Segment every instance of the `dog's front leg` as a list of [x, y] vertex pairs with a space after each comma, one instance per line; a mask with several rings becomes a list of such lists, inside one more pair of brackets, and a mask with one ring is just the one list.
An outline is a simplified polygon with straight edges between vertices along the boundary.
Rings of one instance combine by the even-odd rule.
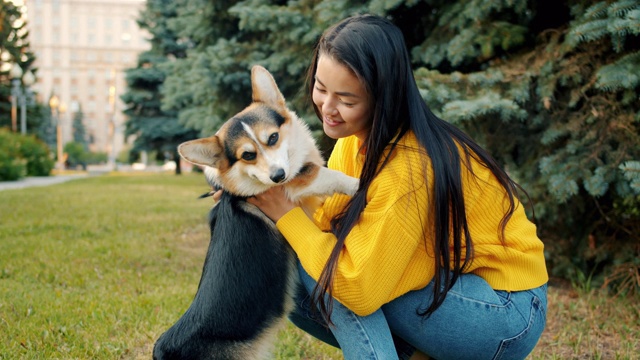
[[303, 197], [328, 195], [332, 195], [335, 193], [340, 193], [353, 196], [359, 187], [359, 179], [346, 175], [342, 172], [326, 168], [327, 167], [318, 166], [311, 179], [307, 179], [306, 186], [297, 186], [293, 189], [295, 193], [292, 197], [298, 198]]

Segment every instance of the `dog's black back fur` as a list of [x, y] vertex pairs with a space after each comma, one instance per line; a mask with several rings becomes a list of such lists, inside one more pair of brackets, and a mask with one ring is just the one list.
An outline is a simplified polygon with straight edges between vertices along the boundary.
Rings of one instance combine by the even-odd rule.
[[246, 202], [244, 198], [234, 196], [225, 192], [218, 203], [210, 212], [211, 237], [198, 290], [192, 303], [182, 317], [156, 341], [153, 358], [158, 360], [177, 359], [239, 359], [251, 356], [243, 352], [247, 347], [251, 348], [261, 335], [286, 315], [286, 298], [291, 296], [291, 277], [295, 267], [295, 254], [271, 221], [262, 215], [259, 210]]

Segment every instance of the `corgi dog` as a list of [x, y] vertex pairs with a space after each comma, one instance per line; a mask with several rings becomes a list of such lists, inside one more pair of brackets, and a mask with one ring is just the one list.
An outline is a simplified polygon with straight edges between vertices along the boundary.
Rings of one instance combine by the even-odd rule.
[[245, 201], [248, 197], [259, 194], [275, 186], [283, 186], [287, 197], [302, 207], [310, 215], [323, 197], [338, 193], [352, 196], [358, 188], [360, 180], [324, 167], [324, 161], [306, 124], [286, 107], [285, 100], [271, 74], [262, 66], [254, 66], [251, 71], [252, 103], [223, 124], [214, 136], [185, 142], [178, 147], [179, 155], [188, 162], [205, 167], [205, 175], [210, 186], [223, 189], [223, 194], [209, 214], [211, 238], [197, 292], [192, 303], [180, 319], [156, 340], [152, 357], [157, 360], [178, 359], [263, 359], [270, 358], [277, 333], [294, 306], [298, 277], [295, 254], [273, 223], [256, 207]]

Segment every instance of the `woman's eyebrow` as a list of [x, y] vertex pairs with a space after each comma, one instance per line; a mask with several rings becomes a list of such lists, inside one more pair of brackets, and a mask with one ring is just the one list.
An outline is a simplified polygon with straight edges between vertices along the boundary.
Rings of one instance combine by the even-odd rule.
[[[347, 97], [360, 98], [360, 96], [350, 92], [336, 92], [334, 93], [340, 96]], [[323, 82], [319, 80], [317, 76], [315, 76], [315, 81], [319, 83], [321, 86], [326, 87]]]

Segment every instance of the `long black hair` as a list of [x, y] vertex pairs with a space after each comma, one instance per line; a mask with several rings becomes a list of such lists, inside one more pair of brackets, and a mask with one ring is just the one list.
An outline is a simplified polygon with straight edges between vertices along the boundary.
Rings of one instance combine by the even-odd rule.
[[[419, 315], [427, 316], [434, 312], [443, 302], [447, 293], [473, 258], [473, 246], [466, 215], [461, 174], [461, 161], [471, 171], [470, 158], [474, 157], [491, 171], [505, 190], [510, 204], [501, 222], [501, 238], [504, 238], [504, 229], [515, 208], [514, 198], [518, 185], [512, 181], [491, 156], [462, 131], [434, 115], [421, 97], [413, 75], [409, 56], [402, 32], [387, 19], [370, 15], [359, 15], [344, 20], [327, 29], [321, 37], [315, 49], [307, 77], [308, 91], [311, 96], [315, 83], [314, 79], [319, 56], [328, 56], [350, 69], [365, 87], [371, 99], [372, 115], [370, 131], [363, 145], [366, 149], [366, 154], [358, 190], [345, 207], [331, 222], [332, 232], [337, 236], [337, 242], [312, 294], [313, 301], [328, 322], [332, 307], [332, 296], [325, 302], [324, 293], [331, 294], [339, 255], [347, 236], [358, 220], [366, 205], [366, 193], [372, 181], [388, 161], [388, 157], [404, 134], [411, 130], [429, 157], [434, 180], [431, 204], [422, 204], [426, 207], [435, 206], [427, 213], [432, 213], [434, 226], [433, 232], [435, 259], [434, 295], [433, 301], [426, 309], [418, 310]], [[321, 111], [314, 105], [316, 115], [322, 120]], [[458, 148], [458, 144], [464, 152], [463, 157]], [[389, 145], [391, 150], [384, 153]]]

